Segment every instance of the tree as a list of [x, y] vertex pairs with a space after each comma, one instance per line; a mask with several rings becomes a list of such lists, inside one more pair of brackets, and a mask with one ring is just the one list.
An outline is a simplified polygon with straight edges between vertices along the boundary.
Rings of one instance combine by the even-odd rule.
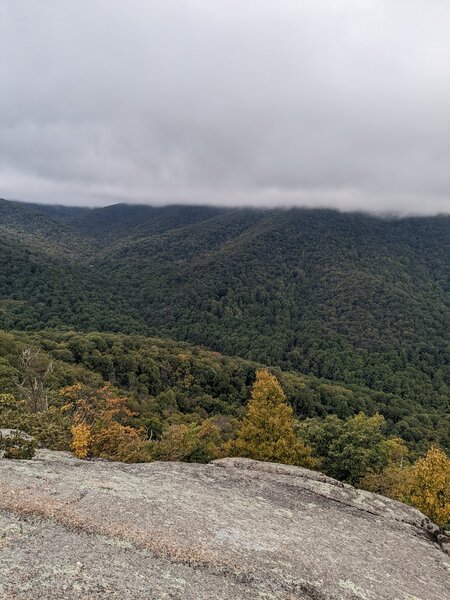
[[46, 358], [42, 353], [39, 348], [29, 347], [22, 351], [19, 358], [20, 374], [17, 384], [21, 397], [27, 401], [30, 412], [35, 413], [40, 411], [47, 410], [48, 406], [47, 387], [46, 389], [47, 380], [53, 370], [53, 363]]
[[293, 409], [285, 402], [285, 395], [278, 380], [267, 370], [258, 370], [256, 374], [256, 380], [253, 386], [251, 397], [243, 422], [236, 439], [230, 444], [229, 449], [236, 455], [264, 461], [270, 461], [304, 466], [310, 468], [314, 467], [317, 463], [311, 455], [311, 449], [294, 435]]
[[89, 449], [92, 455], [98, 457], [127, 463], [144, 462], [150, 460], [150, 456], [147, 450], [146, 444], [143, 438], [142, 430], [136, 429], [130, 426], [124, 425], [114, 421], [101, 424], [91, 430]]
[[28, 410], [28, 406], [25, 400], [18, 400], [11, 394], [4, 394], [0, 393], [0, 428], [11, 428], [29, 431], [31, 416]]
[[405, 478], [409, 471], [409, 468], [401, 468], [393, 465], [389, 465], [383, 471], [379, 472], [369, 471], [362, 479], [359, 484], [363, 489], [400, 501], [405, 501], [404, 493], [405, 487]]
[[442, 450], [433, 446], [425, 455], [412, 465], [403, 466], [403, 457], [400, 464], [391, 462], [382, 473], [368, 473], [361, 483], [364, 488], [412, 505], [419, 509], [437, 524], [443, 526], [447, 525], [450, 521], [450, 460]]
[[125, 462], [140, 462], [150, 459], [142, 430], [131, 427], [122, 422], [133, 415], [127, 405], [127, 398], [121, 397], [110, 387], [106, 386], [93, 393], [84, 389], [80, 384], [61, 389], [61, 395], [70, 403], [66, 406], [73, 412], [72, 437], [71, 447], [77, 457], [81, 458], [98, 457]]
[[188, 424], [184, 423], [170, 425], [164, 432], [162, 437], [155, 450], [156, 457], [160, 460], [194, 462], [206, 463], [219, 457], [220, 453], [220, 446], [222, 441], [219, 427], [214, 423], [212, 419], [208, 419], [201, 423], [192, 423]]
[[388, 465], [391, 456], [401, 455], [401, 443], [397, 440], [387, 440], [382, 433], [385, 422], [384, 417], [378, 414], [369, 417], [362, 412], [355, 416], [344, 420], [332, 415], [323, 420], [317, 419], [308, 419], [297, 424], [297, 433], [306, 442], [311, 444], [315, 455], [321, 459], [321, 468], [330, 476], [357, 486], [365, 475], [370, 472], [380, 473]]
[[442, 450], [436, 447], [432, 447], [427, 453], [412, 466], [407, 475], [404, 490], [404, 499], [409, 503], [413, 505], [423, 512], [437, 524], [443, 526], [448, 524], [450, 520], [450, 460]]
[[76, 456], [81, 459], [87, 458], [90, 450], [91, 434], [90, 426], [86, 423], [82, 421], [78, 423], [74, 423], [71, 428], [72, 439], [71, 444], [71, 448]]
[[36, 446], [36, 441], [25, 433], [19, 430], [0, 430], [0, 458], [13, 459], [30, 459], [34, 457]]
[[365, 489], [394, 499], [403, 500], [405, 481], [405, 475], [408, 471], [409, 464], [408, 457], [409, 451], [404, 441], [400, 438], [390, 438], [381, 442], [381, 444], [387, 458], [387, 466], [381, 471], [377, 471], [371, 468], [364, 476], [360, 482], [361, 487]]

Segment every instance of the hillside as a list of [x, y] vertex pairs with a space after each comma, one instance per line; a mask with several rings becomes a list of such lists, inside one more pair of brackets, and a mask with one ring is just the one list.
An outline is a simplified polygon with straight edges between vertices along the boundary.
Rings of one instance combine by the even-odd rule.
[[449, 341], [450, 331], [450, 217], [387, 219], [322, 210], [280, 210], [216, 209], [205, 207], [153, 207], [117, 205], [100, 209], [68, 209], [0, 201], [0, 247], [0, 326], [6, 329], [42, 329], [46, 328], [111, 331], [155, 335], [190, 341], [221, 352], [333, 380], [365, 386], [446, 411], [450, 393]]
[[[129, 335], [46, 331], [42, 332], [0, 332], [0, 393], [17, 393], [17, 381], [20, 377], [19, 356], [23, 349], [31, 347], [41, 348], [43, 360], [53, 361], [54, 369], [48, 384], [50, 399], [57, 406], [61, 403], [57, 393], [62, 387], [79, 383], [95, 390], [109, 382], [131, 398], [133, 410], [137, 411], [143, 424], [150, 423], [153, 430], [161, 432], [167, 416], [167, 411], [203, 419], [223, 415], [239, 418], [250, 396], [250, 388], [254, 381], [255, 370], [264, 365], [236, 357], [229, 357], [185, 343], [172, 340]], [[399, 436], [405, 440], [413, 454], [423, 452], [433, 441], [450, 451], [450, 424], [445, 410], [423, 406], [420, 402], [406, 399], [397, 395], [352, 384], [345, 385], [308, 375], [271, 368], [280, 381], [297, 418], [322, 418], [333, 414], [344, 420], [363, 410], [368, 416], [379, 412], [386, 420], [385, 434]], [[6, 420], [3, 424], [0, 406], [0, 426], [12, 426]]]
[[363, 492], [312, 471], [242, 459], [227, 459], [206, 465], [173, 463], [142, 465], [80, 461], [63, 453], [42, 452], [34, 461], [0, 461], [0, 522], [2, 527], [0, 578], [0, 599], [66, 598], [72, 600], [100, 597], [140, 600], [165, 598], [241, 600], [258, 598], [320, 600], [395, 599], [445, 600], [450, 592], [448, 573], [450, 563], [443, 549], [449, 545], [444, 537], [437, 539], [438, 529], [417, 510], [376, 495]]

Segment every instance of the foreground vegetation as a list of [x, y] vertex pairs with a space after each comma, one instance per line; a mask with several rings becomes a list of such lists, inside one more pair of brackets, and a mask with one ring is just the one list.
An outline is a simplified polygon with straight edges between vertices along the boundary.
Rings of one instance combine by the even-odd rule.
[[[194, 346], [165, 339], [113, 334], [62, 332], [41, 332], [29, 333], [0, 331], [0, 392], [24, 395], [30, 386], [22, 374], [29, 371], [21, 361], [22, 353], [31, 347], [40, 351], [41, 376], [45, 376], [46, 399], [43, 405], [52, 408], [61, 404], [60, 389], [78, 384], [93, 392], [108, 384], [128, 399], [128, 404], [135, 416], [133, 422], [144, 428], [152, 439], [159, 438], [167, 422], [201, 421], [212, 418], [230, 422], [241, 418], [255, 378], [255, 371], [263, 365], [235, 357], [228, 357]], [[414, 458], [420, 456], [433, 444], [450, 449], [450, 416], [442, 409], [426, 408], [395, 395], [358, 386], [344, 384], [275, 368], [270, 368], [279, 380], [296, 417], [303, 420], [308, 418], [318, 420], [333, 416], [343, 422], [363, 411], [368, 417], [378, 413], [384, 418], [383, 429], [387, 435], [403, 438]], [[50, 362], [53, 368], [47, 371]], [[42, 399], [31, 400], [40, 403]]]
[[[319, 469], [333, 477], [410, 503], [418, 507], [440, 524], [446, 524], [450, 516], [450, 460], [436, 445], [436, 428], [434, 439], [408, 443], [397, 435], [394, 422], [390, 423], [376, 410], [384, 404], [368, 390], [347, 388], [298, 374], [265, 369], [247, 361], [229, 358], [194, 347], [165, 340], [104, 334], [46, 333], [41, 334], [5, 333], [0, 335], [1, 362], [0, 377], [0, 427], [15, 428], [31, 434], [39, 445], [58, 450], [71, 450], [81, 458], [102, 458], [127, 462], [174, 460], [205, 462], [224, 456], [234, 455]], [[29, 458], [32, 444], [14, 439], [0, 441], [0, 446], [10, 458]], [[443, 440], [448, 430], [441, 422]], [[342, 418], [334, 414], [340, 405]], [[361, 407], [372, 408], [367, 415]]]
[[[149, 207], [120, 205], [95, 210], [24, 205], [0, 200], [0, 328], [0, 427], [19, 429], [33, 436], [33, 443], [18, 436], [0, 439], [0, 451], [8, 457], [31, 456], [35, 444], [54, 449], [73, 451], [81, 458], [103, 458], [131, 462], [153, 460], [205, 461], [232, 454], [317, 468], [338, 479], [411, 502], [440, 523], [448, 521], [450, 426], [449, 418], [450, 378], [449, 217], [394, 220], [319, 210], [238, 210], [202, 207]], [[188, 343], [200, 344], [217, 351], [204, 350]]]

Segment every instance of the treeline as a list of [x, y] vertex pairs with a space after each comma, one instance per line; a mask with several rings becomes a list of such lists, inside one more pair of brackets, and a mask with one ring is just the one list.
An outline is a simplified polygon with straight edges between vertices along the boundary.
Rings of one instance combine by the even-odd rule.
[[[137, 428], [144, 428], [148, 437], [159, 439], [168, 423], [186, 420], [200, 423], [210, 418], [221, 420], [227, 428], [241, 418], [249, 399], [256, 372], [262, 365], [241, 359], [226, 356], [183, 343], [155, 338], [97, 333], [51, 332], [21, 333], [0, 332], [0, 391], [15, 395], [24, 370], [20, 357], [27, 348], [41, 349], [36, 368], [43, 370], [45, 364], [52, 363], [52, 370], [47, 376], [46, 385], [49, 407], [61, 406], [60, 389], [80, 384], [85, 390], [93, 392], [107, 385], [117, 390], [117, 394], [128, 397], [127, 405], [134, 414], [132, 421]], [[442, 410], [424, 407], [395, 395], [356, 386], [346, 386], [318, 378], [271, 368], [281, 382], [288, 401], [298, 419], [322, 419], [332, 415], [344, 421], [362, 412], [369, 416], [380, 414], [384, 419], [383, 429], [388, 436], [397, 436], [404, 440], [413, 456], [419, 456], [434, 443], [448, 450], [450, 446], [449, 416]]]
[[[98, 458], [128, 462], [144, 462], [156, 460], [178, 460], [192, 462], [205, 462], [225, 456], [239, 456], [318, 469], [343, 481], [375, 491], [417, 506], [439, 524], [446, 525], [450, 517], [450, 459], [436, 446], [430, 448], [426, 455], [415, 462], [405, 442], [400, 438], [387, 435], [385, 418], [378, 414], [368, 416], [362, 412], [346, 419], [336, 417], [297, 419], [277, 378], [266, 369], [255, 370], [249, 402], [233, 416], [232, 411], [217, 412], [218, 404], [210, 403], [208, 412], [205, 406], [195, 406], [195, 402], [181, 411], [174, 393], [160, 393], [156, 398], [148, 397], [146, 403], [132, 400], [109, 384], [98, 388], [79, 383], [51, 391], [49, 384], [54, 371], [53, 362], [36, 347], [28, 347], [20, 352], [18, 371], [15, 376], [16, 394], [0, 393], [0, 427], [16, 430], [15, 434], [0, 438], [0, 452], [6, 458], [29, 458], [33, 456], [36, 443], [52, 449], [71, 450], [81, 459]], [[193, 388], [195, 379], [189, 370], [183, 369], [179, 374], [180, 387]]]
[[381, 492], [390, 497], [416, 506], [440, 525], [446, 525], [450, 519], [450, 460], [442, 450], [436, 447], [431, 448], [424, 457], [411, 464], [407, 447], [400, 438], [386, 438], [382, 432], [384, 420], [379, 414], [368, 418], [363, 412], [345, 421], [333, 416], [323, 421], [316, 420], [296, 421], [279, 382], [268, 370], [259, 370], [243, 420], [238, 429], [236, 437], [224, 445], [225, 453], [267, 461], [278, 462], [312, 468], [319, 468], [329, 475], [372, 491]]

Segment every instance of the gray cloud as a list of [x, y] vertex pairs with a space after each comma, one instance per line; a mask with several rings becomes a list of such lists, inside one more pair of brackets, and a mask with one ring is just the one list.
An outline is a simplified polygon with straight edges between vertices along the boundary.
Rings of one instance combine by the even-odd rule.
[[106, 204], [118, 201], [327, 206], [408, 213], [450, 212], [450, 2], [444, 0], [163, 0], [1, 0], [0, 17], [0, 196], [73, 204]]

